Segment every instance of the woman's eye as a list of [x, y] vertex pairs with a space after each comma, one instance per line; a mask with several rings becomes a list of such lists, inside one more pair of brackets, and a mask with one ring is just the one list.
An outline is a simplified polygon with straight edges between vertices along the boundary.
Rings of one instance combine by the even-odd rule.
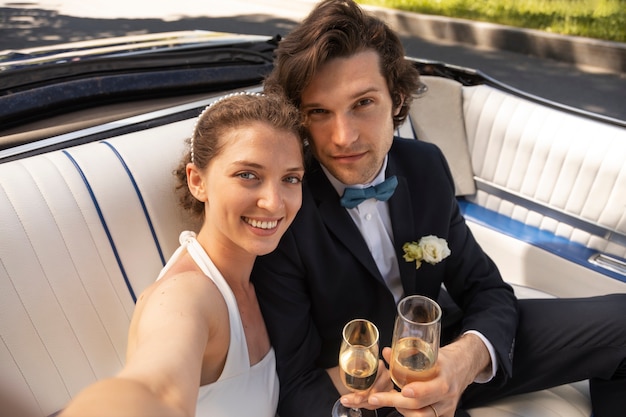
[[250, 172], [244, 172], [237, 174], [237, 176], [243, 179], [249, 180], [258, 178], [256, 176], [256, 175]]

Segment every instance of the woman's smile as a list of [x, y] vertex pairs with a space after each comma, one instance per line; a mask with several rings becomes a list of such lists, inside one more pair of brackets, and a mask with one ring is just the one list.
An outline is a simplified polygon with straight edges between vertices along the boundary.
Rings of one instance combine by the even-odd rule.
[[242, 216], [243, 221], [255, 228], [267, 230], [277, 229], [276, 228], [278, 224], [279, 220], [258, 220], [251, 218]]

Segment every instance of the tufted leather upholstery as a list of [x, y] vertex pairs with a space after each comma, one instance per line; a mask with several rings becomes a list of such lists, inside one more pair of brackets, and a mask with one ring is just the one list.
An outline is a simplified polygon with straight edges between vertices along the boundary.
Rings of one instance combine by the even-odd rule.
[[[429, 88], [428, 94], [414, 101], [409, 122], [398, 131], [401, 136], [415, 135], [421, 140], [436, 143], [443, 151], [450, 164], [458, 195], [470, 202], [545, 235], [551, 240], [561, 240], [560, 245], [579, 245], [587, 256], [607, 255], [618, 260], [626, 258], [626, 162], [626, 128], [606, 124], [545, 106], [486, 85], [463, 87], [456, 81], [425, 75], [422, 79]], [[469, 218], [470, 226], [484, 248], [496, 261], [507, 281], [537, 288], [557, 296], [580, 296], [626, 291], [626, 275], [618, 273], [609, 278], [601, 268], [593, 268], [588, 259], [579, 260], [577, 264], [520, 241], [492, 231]], [[562, 280], [544, 281], [546, 277], [568, 276], [567, 286]]]
[[[607, 230], [626, 235], [626, 138], [626, 129], [601, 123], [551, 109], [542, 108], [538, 105], [484, 86], [464, 88], [463, 97], [466, 132], [474, 174], [482, 180], [554, 209], [603, 227]], [[472, 199], [479, 204], [531, 226], [537, 227], [599, 251], [626, 258], [626, 243], [614, 241], [570, 226], [531, 210], [523, 209], [480, 190]]]

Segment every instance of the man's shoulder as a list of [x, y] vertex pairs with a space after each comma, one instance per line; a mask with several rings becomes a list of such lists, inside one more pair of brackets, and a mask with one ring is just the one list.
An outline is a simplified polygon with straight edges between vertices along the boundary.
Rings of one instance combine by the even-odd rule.
[[399, 153], [408, 152], [414, 152], [421, 153], [432, 154], [440, 152], [439, 148], [435, 145], [431, 143], [422, 141], [416, 139], [408, 138], [394, 137], [393, 143], [391, 148], [391, 152]]
[[390, 159], [395, 163], [403, 165], [407, 164], [411, 167], [415, 167], [420, 166], [425, 168], [428, 167], [441, 165], [442, 161], [445, 160], [440, 149], [434, 144], [414, 139], [408, 139], [395, 137], [389, 155]]

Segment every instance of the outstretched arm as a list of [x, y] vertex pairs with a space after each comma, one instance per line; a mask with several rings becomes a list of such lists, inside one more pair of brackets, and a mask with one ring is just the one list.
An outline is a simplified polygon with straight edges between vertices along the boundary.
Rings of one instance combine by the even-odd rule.
[[115, 377], [96, 382], [85, 389], [62, 411], [59, 417], [109, 417], [113, 415], [156, 417], [162, 416], [181, 417], [190, 416], [184, 409], [170, 405], [164, 401], [142, 381], [119, 377]]
[[223, 299], [215, 299], [215, 291], [211, 291], [211, 282], [200, 273], [185, 273], [156, 282], [143, 293], [138, 302], [133, 317], [129, 334], [129, 345], [126, 365], [117, 376], [99, 381], [89, 386], [76, 396], [61, 413], [59, 417], [77, 417], [144, 416], [148, 417], [163, 416], [194, 416], [203, 360], [209, 334], [209, 305], [224, 304]]

